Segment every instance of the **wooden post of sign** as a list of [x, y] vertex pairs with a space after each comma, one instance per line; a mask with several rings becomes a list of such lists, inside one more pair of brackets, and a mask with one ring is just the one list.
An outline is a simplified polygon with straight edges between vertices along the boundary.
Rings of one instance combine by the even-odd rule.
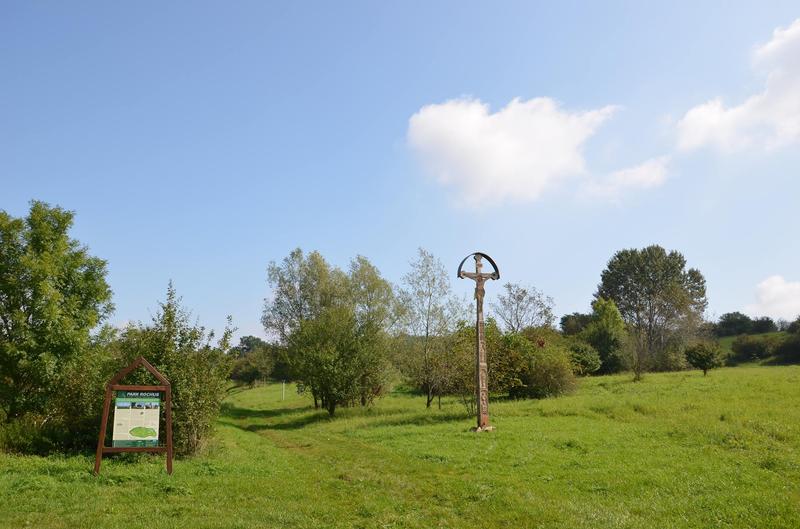
[[98, 443], [96, 453], [96, 457], [93, 474], [99, 475], [100, 466], [102, 457], [102, 453], [105, 441], [107, 423], [109, 412], [111, 397], [111, 390], [107, 384], [105, 394], [103, 411]]
[[[168, 474], [172, 475], [173, 461], [172, 416], [172, 409], [171, 386], [168, 380], [146, 360], [140, 356], [131, 364], [117, 373], [106, 386], [106, 392], [103, 412], [98, 440], [94, 470], [94, 476], [99, 474], [103, 454], [109, 453], [136, 452], [166, 453], [166, 466]], [[144, 447], [105, 447], [105, 440], [112, 393], [117, 390], [140, 391], [155, 391], [164, 393], [165, 397], [166, 446]], [[143, 367], [160, 381], [161, 385], [124, 385], [117, 383], [138, 367]]]
[[166, 390], [166, 445], [167, 449], [166, 460], [167, 473], [171, 475], [173, 471], [173, 450], [172, 427], [172, 418], [171, 395], [171, 386], [168, 386]]

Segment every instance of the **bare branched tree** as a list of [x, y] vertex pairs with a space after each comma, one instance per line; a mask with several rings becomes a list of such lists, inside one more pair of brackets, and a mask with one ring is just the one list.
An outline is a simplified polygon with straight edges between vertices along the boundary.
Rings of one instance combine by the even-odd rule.
[[497, 317], [507, 332], [517, 333], [528, 327], [553, 326], [555, 320], [553, 313], [553, 299], [532, 286], [527, 287], [514, 283], [505, 283], [504, 288], [505, 294], [498, 295], [498, 302], [491, 304], [493, 315]]

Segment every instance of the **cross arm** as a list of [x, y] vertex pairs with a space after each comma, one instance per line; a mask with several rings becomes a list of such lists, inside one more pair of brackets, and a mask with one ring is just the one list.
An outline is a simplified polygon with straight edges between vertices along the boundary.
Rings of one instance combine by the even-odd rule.
[[462, 271], [460, 274], [460, 278], [469, 278], [477, 281], [479, 279], [484, 280], [493, 279], [491, 280], [499, 279], [499, 275], [495, 272], [491, 273], [480, 273], [466, 272]]

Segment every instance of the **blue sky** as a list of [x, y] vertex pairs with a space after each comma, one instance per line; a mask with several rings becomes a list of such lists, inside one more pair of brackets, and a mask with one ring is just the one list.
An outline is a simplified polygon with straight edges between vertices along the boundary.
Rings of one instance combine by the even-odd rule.
[[[0, 209], [23, 216], [31, 199], [44, 200], [78, 212], [73, 234], [108, 262], [116, 309], [112, 323], [149, 319], [170, 278], [201, 323], [219, 329], [229, 313], [241, 332], [263, 335], [259, 320], [267, 287], [264, 268], [296, 247], [319, 250], [333, 263], [344, 267], [355, 254], [366, 255], [392, 281], [398, 282], [421, 245], [454, 270], [462, 256], [479, 249], [495, 257], [505, 280], [534, 285], [555, 299], [557, 314], [587, 310], [603, 267], [616, 250], [656, 243], [680, 252], [707, 277], [710, 316], [733, 310], [788, 318], [800, 313], [800, 247], [796, 239], [800, 190], [800, 10], [795, 2], [770, 2], [754, 7], [746, 2], [612, 3], [370, 2], [188, 2], [82, 3], [5, 1], [0, 6]], [[470, 286], [453, 280], [459, 293]]]

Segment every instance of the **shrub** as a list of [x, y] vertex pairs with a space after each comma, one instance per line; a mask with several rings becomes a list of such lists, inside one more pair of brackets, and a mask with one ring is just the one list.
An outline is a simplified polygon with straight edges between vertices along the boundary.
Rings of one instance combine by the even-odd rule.
[[45, 428], [41, 417], [29, 414], [20, 418], [12, 420], [0, 426], [0, 449], [7, 452], [14, 452], [24, 454], [47, 454], [58, 447], [51, 439], [53, 433], [49, 428]]
[[775, 358], [778, 363], [796, 363], [800, 362], [800, 333], [786, 336], [775, 348]]
[[687, 348], [685, 352], [686, 359], [690, 365], [703, 371], [704, 377], [708, 370], [722, 365], [722, 355], [721, 350], [718, 344], [713, 342], [701, 342]]
[[[169, 380], [172, 388], [173, 416], [173, 438], [176, 454], [190, 454], [196, 452], [210, 433], [226, 390], [232, 365], [232, 358], [227, 354], [231, 329], [227, 328], [217, 344], [212, 343], [214, 335], [200, 326], [189, 324], [189, 312], [182, 308], [173, 287], [170, 282], [166, 302], [160, 304], [160, 308], [150, 325], [131, 325], [123, 333], [116, 346], [122, 359], [117, 369], [141, 355], [146, 359]], [[138, 370], [124, 379], [127, 383], [152, 383], [152, 377], [143, 370]]]
[[776, 339], [771, 336], [742, 335], [738, 337], [733, 341], [732, 346], [733, 355], [728, 359], [732, 363], [745, 362], [767, 358], [773, 355], [776, 344]]
[[598, 352], [601, 363], [599, 372], [607, 374], [621, 371], [625, 367], [624, 350], [627, 335], [624, 321], [613, 301], [600, 298], [593, 303], [592, 319], [580, 335], [582, 339], [588, 343]]
[[514, 388], [509, 392], [512, 398], [528, 397], [533, 398], [543, 398], [561, 395], [572, 391], [576, 385], [576, 381], [568, 350], [560, 344], [548, 344], [544, 339], [540, 339], [536, 342], [529, 344], [524, 351], [524, 359], [520, 378], [522, 385]]
[[598, 371], [601, 366], [601, 361], [599, 353], [589, 344], [580, 340], [572, 340], [569, 346], [570, 356], [574, 373], [579, 376], [585, 376]]
[[239, 357], [235, 360], [231, 374], [231, 379], [238, 383], [245, 384], [252, 386], [257, 382], [267, 380], [272, 373], [275, 363], [276, 354], [272, 350], [274, 347], [259, 339], [254, 337], [244, 337], [240, 339], [240, 345], [233, 350], [238, 351]]

